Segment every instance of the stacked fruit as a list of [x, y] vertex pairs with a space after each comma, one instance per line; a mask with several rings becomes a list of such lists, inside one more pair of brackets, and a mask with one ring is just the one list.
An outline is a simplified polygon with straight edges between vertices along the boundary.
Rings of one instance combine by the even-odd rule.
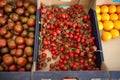
[[100, 31], [105, 30], [101, 33], [101, 37], [103, 41], [108, 41], [112, 39], [112, 38], [115, 39], [113, 38], [118, 38], [120, 33], [119, 30], [120, 32], [120, 6], [119, 5], [115, 6], [117, 5], [103, 5], [101, 6], [96, 6], [96, 10], [98, 22], [99, 29]]
[[[65, 9], [58, 6], [50, 6], [46, 7], [46, 6], [42, 4], [40, 10], [40, 24], [41, 28], [40, 33], [40, 50], [38, 56], [38, 70], [45, 70], [45, 68], [50, 70], [51, 71], [59, 71], [64, 70], [62, 71], [74, 70], [78, 70], [76, 71], [83, 70], [97, 70], [100, 68], [97, 68], [95, 63], [96, 57], [94, 54], [94, 51], [98, 50], [97, 49], [94, 42], [94, 38], [91, 33], [92, 32], [90, 22], [90, 15], [85, 13], [83, 9], [82, 5], [77, 5], [79, 4], [74, 5], [69, 8]], [[46, 50], [50, 51], [50, 54], [49, 52], [48, 54]], [[50, 56], [47, 55], [52, 55]]]
[[11, 3], [7, 3], [6, 0], [0, 0], [0, 71], [30, 71], [33, 61], [33, 54], [34, 38], [35, 20], [36, 6], [31, 3], [32, 2], [27, 1], [17, 0], [17, 2]]

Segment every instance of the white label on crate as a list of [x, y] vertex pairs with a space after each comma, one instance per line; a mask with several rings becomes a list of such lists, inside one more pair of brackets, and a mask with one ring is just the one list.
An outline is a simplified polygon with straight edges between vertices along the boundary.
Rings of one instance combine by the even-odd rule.
[[99, 78], [93, 78], [90, 80], [102, 80]]
[[71, 0], [59, 0], [62, 2], [71, 2]]

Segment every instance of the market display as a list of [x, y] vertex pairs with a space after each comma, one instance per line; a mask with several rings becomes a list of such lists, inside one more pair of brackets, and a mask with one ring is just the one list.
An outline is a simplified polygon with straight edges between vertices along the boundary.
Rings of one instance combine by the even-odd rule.
[[[91, 26], [90, 15], [86, 13], [85, 12], [82, 5], [74, 4], [76, 5], [71, 6], [68, 8], [67, 9], [61, 8], [58, 6], [47, 6], [43, 4], [41, 4], [40, 11], [40, 28], [39, 47], [40, 51], [39, 49], [38, 60], [38, 70], [45, 70], [46, 66], [48, 71], [70, 71], [91, 70], [99, 70], [98, 66], [97, 68], [96, 66], [95, 59], [96, 61], [96, 56], [94, 55], [94, 51], [98, 50], [97, 49], [94, 42], [95, 38], [96, 37], [92, 36], [92, 31]], [[48, 58], [48, 55], [52, 55], [50, 56]], [[48, 50], [49, 54], [47, 52]]]

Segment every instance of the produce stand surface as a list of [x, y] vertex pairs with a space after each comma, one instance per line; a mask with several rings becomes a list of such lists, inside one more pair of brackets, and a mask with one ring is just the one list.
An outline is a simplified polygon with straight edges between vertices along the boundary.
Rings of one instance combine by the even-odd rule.
[[[93, 35], [97, 38], [95, 42], [95, 43], [98, 48], [98, 52], [95, 52], [95, 54], [97, 57], [96, 63], [99, 68], [101, 68], [101, 70], [99, 71], [59, 71], [55, 72], [51, 71], [37, 71], [37, 61], [38, 49], [38, 45], [39, 41], [38, 40], [39, 36], [38, 38], [39, 32], [39, 16], [38, 18], [39, 14], [39, 8], [37, 11], [36, 16], [37, 14], [36, 21], [36, 26], [38, 26], [34, 29], [36, 30], [35, 33], [35, 41], [34, 50], [35, 48], [34, 53], [35, 53], [34, 55], [33, 70], [30, 72], [0, 72], [0, 80], [70, 80], [72, 79], [65, 79], [68, 78], [75, 78], [73, 79], [72, 80], [120, 80], [120, 72], [118, 71], [111, 71], [109, 72], [105, 69], [102, 70], [101, 66], [102, 67], [106, 66], [101, 64], [103, 63], [107, 64], [107, 65], [108, 70], [113, 69], [115, 69], [120, 70], [119, 55], [120, 57], [120, 50], [118, 45], [120, 44], [120, 38], [116, 39], [117, 40], [112, 40], [109, 42], [103, 42], [102, 40], [102, 44], [101, 46], [101, 41], [99, 33], [97, 26], [97, 22], [95, 10], [91, 8], [89, 9], [89, 13], [91, 16], [92, 25], [93, 31]], [[85, 2], [88, 0], [82, 0], [81, 1]], [[115, 58], [116, 59], [111, 58], [111, 56]], [[41, 0], [38, 0], [38, 4], [39, 2]], [[96, 0], [91, 0], [94, 1], [96, 2]], [[116, 61], [118, 61], [117, 65], [116, 62]], [[47, 3], [49, 3], [50, 4], [48, 0]], [[104, 54], [104, 59], [103, 57]], [[92, 3], [91, 5], [93, 5]]]

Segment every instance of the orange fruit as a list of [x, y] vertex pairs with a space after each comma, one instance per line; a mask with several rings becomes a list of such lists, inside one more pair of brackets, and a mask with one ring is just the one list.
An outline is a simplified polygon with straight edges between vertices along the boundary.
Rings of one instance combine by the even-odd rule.
[[103, 13], [101, 16], [101, 20], [104, 21], [111, 19], [110, 18], [109, 14], [107, 13]]
[[111, 15], [111, 13], [115, 13], [116, 11], [116, 6], [114, 5], [109, 5], [109, 11], [108, 11]]
[[103, 29], [107, 31], [111, 31], [109, 30], [113, 29], [114, 25], [112, 21], [104, 21], [103, 24]]
[[116, 8], [116, 13], [118, 13], [119, 15], [120, 11], [120, 6], [119, 4]]
[[110, 32], [112, 36], [112, 38], [115, 38], [119, 37], [119, 31], [116, 29], [112, 29]]
[[98, 12], [97, 14], [97, 20], [100, 21], [101, 20], [101, 16]]
[[120, 30], [120, 21], [118, 20], [117, 20], [113, 22], [114, 24], [114, 28]]
[[103, 30], [103, 23], [100, 21], [98, 21], [98, 26], [100, 31]]
[[101, 13], [107, 13], [108, 11], [109, 10], [107, 5], [103, 5], [100, 7]]
[[103, 41], [107, 41], [111, 40], [112, 36], [110, 32], [103, 32], [101, 36], [101, 37]]
[[111, 14], [110, 15], [110, 20], [113, 21], [118, 20], [118, 15], [114, 13], [113, 13]]
[[100, 13], [100, 6], [96, 6], [96, 13]]
[[118, 14], [118, 18], [120, 21], [120, 14]]

